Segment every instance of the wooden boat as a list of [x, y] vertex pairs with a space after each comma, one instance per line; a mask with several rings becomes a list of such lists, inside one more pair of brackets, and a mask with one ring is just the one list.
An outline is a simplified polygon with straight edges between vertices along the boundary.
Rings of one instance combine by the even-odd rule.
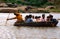
[[15, 23], [14, 26], [26, 26], [37, 27], [56, 27], [56, 26], [58, 22], [57, 23], [49, 22], [35, 22], [27, 23], [24, 22], [20, 23]]

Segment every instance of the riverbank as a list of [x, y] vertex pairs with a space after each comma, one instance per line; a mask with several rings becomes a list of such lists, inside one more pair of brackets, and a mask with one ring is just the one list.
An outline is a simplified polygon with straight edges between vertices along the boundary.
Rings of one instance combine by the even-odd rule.
[[48, 11], [55, 13], [60, 13], [60, 9], [51, 9]]
[[33, 12], [31, 13], [48, 13], [52, 12], [56, 13], [54, 12], [60, 13], [60, 9], [56, 8], [56, 6], [48, 6], [44, 8], [39, 7], [35, 7], [31, 6], [29, 7], [32, 8], [27, 10], [27, 11], [24, 9], [30, 6], [20, 6], [20, 7], [17, 8], [22, 12], [24, 13], [28, 12], [29, 13]]
[[26, 11], [25, 8], [26, 10], [27, 6], [21, 6], [17, 7], [14, 7], [16, 8], [10, 7], [0, 7], [0, 12], [2, 13], [6, 12], [4, 13], [11, 13], [12, 11], [12, 13], [18, 10], [23, 13], [48, 13], [52, 12], [56, 13], [60, 13], [60, 9], [52, 9], [40, 8], [32, 7]]
[[13, 13], [18, 10], [18, 8], [14, 8], [8, 7], [0, 7], [0, 13]]

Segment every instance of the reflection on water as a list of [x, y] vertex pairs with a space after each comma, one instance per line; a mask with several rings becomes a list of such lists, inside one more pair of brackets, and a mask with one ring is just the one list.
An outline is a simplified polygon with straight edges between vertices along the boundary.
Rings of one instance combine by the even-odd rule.
[[[13, 25], [16, 20], [11, 20], [7, 21], [7, 24], [6, 21], [7, 18], [9, 13], [0, 13], [0, 39], [60, 39], [60, 26], [59, 26], [60, 24], [60, 20], [57, 26], [59, 27], [20, 27], [13, 26]], [[57, 19], [60, 18], [60, 14], [52, 14], [54, 17], [55, 18]], [[13, 13], [12, 12], [9, 16], [9, 18], [14, 17]], [[23, 18], [28, 14], [26, 13], [21, 15], [23, 15]], [[35, 14], [35, 13], [32, 15], [37, 16], [35, 15], [40, 15], [41, 16], [43, 14]], [[47, 17], [49, 14], [46, 14]], [[31, 12], [31, 14], [32, 14], [32, 13]], [[5, 25], [6, 25], [6, 26], [5, 27]]]

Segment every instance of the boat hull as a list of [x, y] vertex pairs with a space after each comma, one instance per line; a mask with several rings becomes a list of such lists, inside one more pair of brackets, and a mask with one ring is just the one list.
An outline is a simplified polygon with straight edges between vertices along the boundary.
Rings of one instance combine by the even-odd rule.
[[27, 23], [23, 22], [25, 23], [21, 22], [23, 23], [15, 23], [14, 26], [25, 26], [36, 27], [56, 27], [57, 23], [56, 24], [51, 22], [35, 22]]

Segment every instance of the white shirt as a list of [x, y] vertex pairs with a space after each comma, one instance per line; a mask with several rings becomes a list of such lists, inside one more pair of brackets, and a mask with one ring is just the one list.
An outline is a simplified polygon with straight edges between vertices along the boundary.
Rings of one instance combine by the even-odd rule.
[[46, 21], [46, 19], [40, 18], [41, 23], [42, 22]]

